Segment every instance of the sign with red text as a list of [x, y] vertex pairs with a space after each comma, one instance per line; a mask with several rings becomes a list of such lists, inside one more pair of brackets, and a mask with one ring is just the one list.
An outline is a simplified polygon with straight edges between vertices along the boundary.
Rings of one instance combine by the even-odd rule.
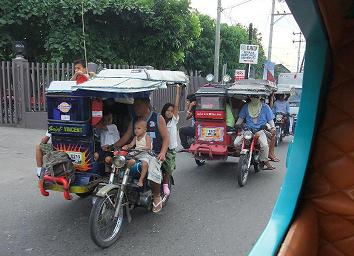
[[235, 81], [236, 81], [240, 80], [245, 79], [245, 70], [241, 70], [237, 69], [236, 71], [235, 69], [235, 73], [234, 77]]

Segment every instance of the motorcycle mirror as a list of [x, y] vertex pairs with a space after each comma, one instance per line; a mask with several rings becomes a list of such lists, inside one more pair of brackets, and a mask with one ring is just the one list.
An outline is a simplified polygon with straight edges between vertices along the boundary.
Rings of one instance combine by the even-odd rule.
[[214, 75], [213, 74], [209, 74], [206, 76], [206, 80], [209, 82], [212, 82], [214, 78]]

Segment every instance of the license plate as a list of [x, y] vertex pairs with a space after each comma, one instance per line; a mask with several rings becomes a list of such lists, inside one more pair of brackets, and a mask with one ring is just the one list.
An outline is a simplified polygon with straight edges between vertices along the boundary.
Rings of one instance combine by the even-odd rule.
[[66, 152], [72, 160], [73, 162], [73, 164], [77, 165], [81, 165], [83, 164], [83, 160], [84, 156], [82, 155], [85, 153], [81, 152]]
[[224, 132], [224, 128], [222, 127], [217, 127], [209, 128], [211, 127], [206, 127], [201, 129], [201, 138], [202, 140], [213, 141], [223, 141]]

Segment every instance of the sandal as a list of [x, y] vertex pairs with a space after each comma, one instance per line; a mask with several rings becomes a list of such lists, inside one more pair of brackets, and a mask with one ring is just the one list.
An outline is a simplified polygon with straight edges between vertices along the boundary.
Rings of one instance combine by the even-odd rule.
[[270, 161], [275, 162], [280, 162], [280, 159], [279, 159], [275, 157], [273, 158], [269, 157]]
[[160, 196], [160, 200], [158, 204], [155, 204], [153, 201], [153, 207], [152, 211], [153, 213], [157, 213], [161, 211], [162, 209], [162, 200]]

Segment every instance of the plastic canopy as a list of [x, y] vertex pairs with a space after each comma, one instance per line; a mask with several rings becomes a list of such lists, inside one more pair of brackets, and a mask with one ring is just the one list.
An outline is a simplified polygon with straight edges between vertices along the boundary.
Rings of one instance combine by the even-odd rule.
[[231, 96], [236, 95], [269, 95], [277, 90], [275, 83], [266, 80], [252, 79], [244, 79], [246, 80], [241, 80], [237, 81], [231, 86], [227, 89], [227, 93]]
[[47, 91], [50, 92], [71, 92], [80, 94], [84, 91], [88, 92], [88, 91], [100, 93], [106, 93], [129, 94], [152, 91], [157, 89], [166, 88], [168, 84], [173, 84], [178, 83], [187, 85], [189, 81], [188, 77], [184, 72], [180, 71], [158, 70], [134, 69], [106, 69], [98, 73], [95, 78], [81, 84], [77, 84], [73, 81], [53, 81], [50, 85]]

